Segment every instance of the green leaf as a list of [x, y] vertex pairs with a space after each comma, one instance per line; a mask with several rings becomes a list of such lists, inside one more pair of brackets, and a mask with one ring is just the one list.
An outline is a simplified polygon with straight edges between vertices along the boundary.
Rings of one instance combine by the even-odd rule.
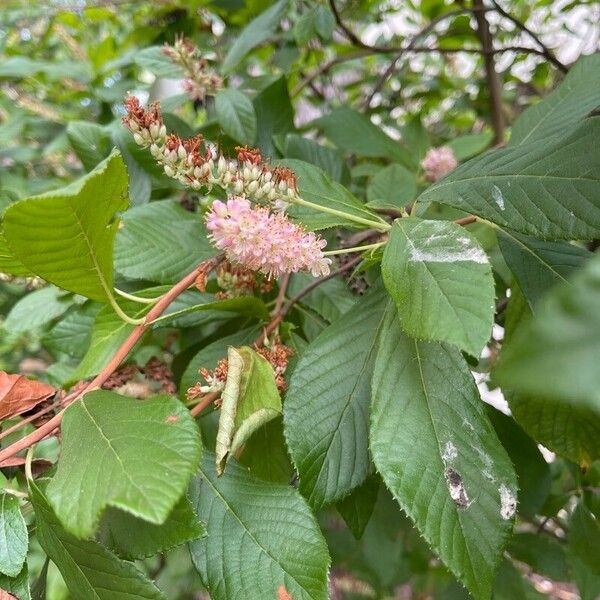
[[[279, 162], [292, 169], [298, 178], [299, 193], [301, 198], [315, 204], [347, 213], [351, 215], [375, 221], [380, 221], [379, 217], [370, 211], [349, 191], [342, 185], [330, 179], [328, 175], [320, 169], [305, 162], [293, 159], [287, 159]], [[301, 206], [291, 205], [288, 211], [292, 216], [300, 220], [308, 229], [319, 230], [337, 226], [358, 227], [356, 223], [341, 216], [329, 214]]]
[[364, 115], [350, 108], [342, 107], [334, 110], [325, 116], [316, 120], [312, 124], [322, 129], [326, 137], [330, 139], [338, 148], [363, 157], [380, 157], [393, 160], [400, 163], [409, 168], [414, 167], [414, 161], [410, 154], [400, 141], [394, 140], [387, 135]]
[[65, 313], [73, 305], [73, 297], [53, 286], [48, 286], [29, 293], [22, 297], [11, 309], [4, 323], [4, 330], [13, 333], [21, 333], [38, 329]]
[[99, 543], [89, 540], [80, 540], [65, 530], [46, 499], [34, 482], [30, 480], [30, 497], [36, 513], [36, 537], [49, 558], [56, 564], [73, 598], [83, 598], [93, 600], [127, 600], [133, 598], [137, 600], [165, 600], [165, 597], [156, 586], [142, 575], [133, 564], [119, 559]]
[[17, 577], [21, 571], [25, 562], [28, 546], [28, 536], [26, 524], [21, 513], [19, 500], [14, 496], [0, 492], [0, 573], [4, 574], [12, 578]]
[[383, 255], [382, 272], [387, 290], [396, 304], [403, 329], [414, 338], [450, 342], [474, 356], [478, 356], [490, 337], [494, 314], [494, 284], [488, 258], [473, 236], [462, 227], [447, 221], [431, 221], [414, 218], [404, 218], [395, 221]]
[[593, 254], [584, 248], [565, 242], [546, 242], [527, 236], [520, 235], [516, 233], [498, 229], [498, 243], [507, 264], [516, 278], [522, 291], [532, 308], [544, 293], [558, 283], [567, 280], [574, 271], [581, 267]]
[[530, 565], [535, 573], [545, 576], [555, 581], [569, 581], [569, 574], [564, 547], [559, 541], [548, 536], [543, 536], [533, 532], [524, 532], [514, 534], [509, 544], [507, 550], [511, 557], [523, 563]]
[[381, 208], [402, 209], [416, 197], [417, 191], [416, 177], [413, 173], [401, 165], [397, 164], [392, 164], [379, 171], [371, 180], [367, 188], [367, 192], [368, 206], [372, 208]]
[[216, 95], [215, 100], [215, 105], [216, 115], [220, 125], [224, 132], [237, 142], [247, 145], [253, 145], [256, 139], [257, 127], [256, 116], [253, 105], [246, 95], [236, 89], [228, 88], [219, 91]]
[[261, 481], [252, 477], [242, 468], [232, 461], [223, 477], [217, 478], [214, 469], [214, 456], [207, 455], [192, 486], [192, 500], [199, 518], [207, 523], [208, 537], [190, 543], [192, 559], [213, 600], [230, 600], [233, 594], [243, 598], [277, 598], [278, 588], [282, 585], [295, 600], [325, 600], [329, 597], [327, 587], [327, 575], [329, 563], [327, 548], [313, 514], [296, 490], [288, 486]]
[[101, 306], [96, 303], [89, 302], [71, 311], [52, 328], [43, 338], [44, 345], [52, 354], [65, 354], [77, 358], [82, 358], [85, 354], [90, 345], [93, 326]]
[[580, 502], [571, 515], [569, 531], [569, 555], [573, 570], [573, 576], [581, 595], [582, 600], [597, 600], [600, 590], [600, 526], [597, 520], [584, 504]]
[[115, 269], [126, 278], [150, 280], [162, 283], [174, 283], [191, 271], [201, 262], [215, 255], [216, 251], [209, 243], [199, 215], [185, 211], [175, 201], [165, 200], [135, 207], [123, 215], [122, 225], [117, 234], [115, 253]]
[[102, 543], [119, 555], [127, 559], [139, 559], [169, 550], [190, 541], [206, 535], [205, 527], [198, 519], [188, 499], [184, 496], [175, 506], [164, 523], [160, 525], [152, 524], [137, 518], [129, 513], [113, 508], [108, 508], [101, 521], [99, 537]]
[[488, 148], [493, 138], [492, 132], [485, 132], [483, 133], [460, 136], [448, 142], [447, 146], [449, 146], [453, 151], [455, 156], [458, 161], [463, 161], [479, 154]]
[[344, 175], [345, 165], [341, 153], [335, 149], [323, 146], [314, 141], [297, 134], [290, 133], [286, 135], [284, 143], [284, 154], [287, 159], [297, 159], [311, 164], [323, 170], [329, 177], [335, 181], [340, 181]]
[[111, 297], [113, 282], [112, 255], [113, 243], [118, 224], [114, 217], [116, 211], [124, 210], [127, 206], [127, 173], [120, 154], [115, 152], [92, 172], [69, 186], [60, 190], [14, 203], [5, 212], [3, 224], [6, 240], [17, 258], [32, 272], [57, 286], [93, 299], [105, 302]]
[[32, 276], [34, 274], [28, 269], [18, 260], [13, 252], [8, 245], [6, 239], [2, 230], [0, 228], [0, 272], [22, 277]]
[[[155, 324], [162, 326], [166, 324], [176, 327], [187, 327], [208, 321], [213, 316], [230, 318], [232, 313], [236, 313], [257, 319], [268, 321], [269, 317], [269, 311], [262, 299], [254, 296], [244, 296], [215, 301], [213, 295], [192, 292], [188, 291], [183, 302], [173, 303], [170, 308]], [[191, 316], [204, 312], [209, 312], [206, 319], [195, 319]], [[198, 301], [205, 298], [209, 300], [204, 303], [199, 303]]]
[[[600, 372], [597, 367], [597, 357], [600, 352], [600, 257], [595, 257], [570, 279], [572, 285], [564, 284], [551, 291], [541, 302], [534, 318], [523, 324], [508, 344], [504, 345], [499, 362], [494, 372], [495, 379], [509, 391], [519, 395], [513, 402], [516, 419], [540, 442], [539, 434], [545, 430], [550, 436], [544, 444], [560, 453], [568, 452], [567, 456], [576, 457], [578, 462], [585, 464], [600, 457], [600, 400], [597, 392], [600, 387]], [[580, 438], [576, 448], [567, 442], [575, 417], [583, 427], [575, 439]], [[571, 422], [564, 422], [560, 429], [553, 433], [550, 426], [558, 418], [571, 414]], [[530, 398], [534, 398], [532, 405], [533, 414], [529, 412]], [[531, 418], [536, 418], [537, 423], [532, 423]], [[539, 406], [542, 399], [545, 406]], [[533, 425], [535, 433], [529, 430]]]
[[373, 400], [371, 421], [370, 446], [374, 462], [386, 485], [440, 558], [476, 599], [489, 599], [495, 571], [501, 558], [503, 547], [512, 529], [512, 521], [516, 508], [516, 478], [512, 466], [487, 417], [468, 366], [458, 351], [441, 344], [412, 340], [402, 333], [396, 315], [388, 310], [382, 333], [373, 376]]
[[254, 98], [253, 103], [257, 121], [260, 125], [257, 132], [257, 140], [256, 144], [265, 157], [273, 157], [277, 155], [273, 139], [274, 135], [282, 135], [294, 130], [294, 109], [291, 102], [285, 77], [281, 77], [266, 87]]
[[361, 538], [373, 512], [376, 503], [380, 485], [380, 479], [377, 474], [369, 477], [342, 500], [336, 504], [336, 508], [342, 517], [356, 539]]
[[282, 418], [278, 417], [268, 422], [255, 432], [245, 445], [239, 460], [240, 464], [247, 468], [251, 475], [267, 481], [278, 483], [288, 483], [292, 478], [293, 468], [287, 452], [287, 448], [283, 432]]
[[528, 142], [544, 140], [556, 134], [562, 133], [580, 121], [600, 105], [600, 54], [593, 54], [589, 56], [582, 56], [571, 69], [560, 86], [544, 100], [527, 109], [514, 124], [511, 131], [510, 146], [517, 146]]
[[[181, 497], [198, 462], [201, 452], [199, 432], [193, 418], [180, 402], [167, 396], [159, 396], [143, 401], [137, 401], [106, 391], [92, 391], [67, 409], [62, 424], [63, 439], [61, 456], [56, 473], [48, 487], [48, 498], [59, 518], [67, 530], [80, 537], [90, 536], [94, 531], [102, 512], [109, 506], [119, 508], [156, 525], [164, 523], [174, 506]], [[158, 471], [166, 476], [157, 477]]]
[[325, 42], [331, 39], [335, 26], [335, 18], [331, 11], [326, 6], [320, 5], [315, 10], [314, 25], [319, 36]]
[[577, 128], [564, 135], [489, 152], [458, 167], [451, 174], [427, 189], [418, 199], [424, 202], [436, 201], [476, 215], [517, 232], [545, 239], [591, 239], [600, 236], [600, 201], [597, 191], [600, 180], [600, 154], [597, 150], [597, 140], [600, 135], [600, 118], [589, 118]]
[[110, 136], [105, 127], [92, 122], [80, 121], [70, 121], [67, 126], [66, 131], [67, 137], [77, 156], [87, 171], [91, 170], [109, 155], [111, 150], [111, 143]]
[[284, 405], [284, 417], [285, 433], [290, 453], [300, 475], [300, 490], [314, 509], [340, 500], [364, 481], [369, 472], [370, 462], [368, 451], [368, 415], [370, 400], [370, 388], [376, 341], [382, 326], [383, 313], [388, 299], [380, 290], [361, 299], [343, 316], [323, 331], [304, 351], [293, 373]]
[[222, 398], [216, 447], [216, 466], [218, 475], [222, 475], [227, 461], [254, 433], [268, 422], [281, 415], [281, 400], [277, 387], [273, 369], [267, 360], [247, 346], [237, 349], [232, 347], [228, 348], [228, 371]]
[[[333, 278], [321, 284], [305, 295], [301, 300], [302, 304], [317, 312], [318, 314], [331, 323], [343, 314], [347, 312], [357, 301], [357, 297], [351, 293], [346, 284], [340, 278]], [[294, 273], [290, 279], [288, 286], [288, 296], [292, 298], [315, 279], [310, 275], [305, 273]]]
[[32, 600], [32, 594], [30, 593], [28, 567], [26, 562], [25, 562], [19, 574], [15, 577], [10, 577], [0, 574], [0, 590], [3, 590], [12, 594], [19, 600]]
[[315, 10], [309, 10], [301, 15], [295, 23], [293, 29], [294, 38], [298, 46], [304, 46], [316, 35], [314, 19], [315, 19]]
[[221, 66], [221, 70], [223, 74], [228, 74], [237, 66], [239, 62], [249, 54], [251, 50], [270, 38], [277, 28], [287, 9], [288, 0], [279, 0], [269, 8], [249, 23], [236, 38], [233, 44], [230, 48]]

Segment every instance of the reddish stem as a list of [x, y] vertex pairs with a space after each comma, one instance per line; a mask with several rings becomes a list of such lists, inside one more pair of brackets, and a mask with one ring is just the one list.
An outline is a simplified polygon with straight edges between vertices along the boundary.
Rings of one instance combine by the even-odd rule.
[[[151, 322], [163, 313], [176, 297], [193, 285], [199, 275], [208, 273], [212, 270], [223, 260], [223, 256], [217, 256], [202, 263], [192, 272], [186, 276], [165, 294], [147, 314], [143, 323], [136, 327], [117, 351], [110, 361], [94, 379], [82, 390], [67, 396], [63, 402], [69, 404], [79, 399], [86, 393], [101, 386], [118, 367], [145, 332]], [[64, 409], [50, 420], [31, 433], [4, 449], [0, 451], [0, 467], [5, 460], [21, 451], [40, 441], [55, 430], [61, 423], [64, 413]]]

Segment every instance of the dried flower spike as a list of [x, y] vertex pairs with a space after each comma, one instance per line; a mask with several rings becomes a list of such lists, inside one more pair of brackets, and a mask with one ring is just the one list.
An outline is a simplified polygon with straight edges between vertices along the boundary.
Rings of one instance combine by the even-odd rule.
[[271, 278], [302, 270], [309, 271], [315, 276], [328, 275], [331, 260], [325, 257], [322, 250], [326, 243], [323, 239], [292, 222], [282, 213], [272, 213], [268, 208], [254, 207], [245, 198], [231, 198], [226, 203], [215, 201], [206, 217], [206, 222], [212, 243], [219, 249], [224, 251], [228, 260], [252, 270], [261, 272]]
[[214, 70], [210, 68], [207, 60], [200, 57], [198, 48], [189, 40], [182, 37], [176, 39], [173, 46], [165, 44], [163, 48], [163, 53], [170, 58], [172, 62], [180, 66], [183, 70], [186, 76], [183, 85], [184, 90], [192, 99], [202, 101], [205, 99], [206, 95], [214, 95], [214, 93], [223, 87], [223, 80]]
[[453, 151], [450, 147], [442, 146], [441, 147], [429, 149], [421, 163], [421, 167], [424, 169], [426, 178], [430, 181], [434, 182], [439, 180], [457, 167], [458, 163]]

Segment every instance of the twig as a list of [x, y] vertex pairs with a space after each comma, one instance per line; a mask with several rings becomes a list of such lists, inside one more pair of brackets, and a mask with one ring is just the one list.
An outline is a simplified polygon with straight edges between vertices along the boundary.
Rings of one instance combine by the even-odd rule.
[[[395, 70], [399, 61], [405, 53], [410, 52], [415, 46], [418, 40], [432, 32], [438, 24], [446, 20], [465, 13], [466, 12], [473, 13], [478, 9], [462, 7], [440, 15], [423, 28], [413, 36], [405, 48], [401, 49], [382, 74], [364, 103], [363, 109], [368, 109], [377, 93], [380, 91], [385, 83]], [[485, 11], [494, 10], [490, 8], [484, 8]]]
[[499, 14], [512, 22], [520, 30], [525, 33], [539, 45], [542, 51], [542, 55], [564, 73], [567, 73], [569, 69], [566, 65], [559, 61], [552, 51], [543, 43], [538, 35], [530, 29], [521, 21], [505, 10], [496, 0], [492, 0], [492, 3]]
[[495, 62], [493, 54], [493, 41], [487, 19], [484, 13], [480, 11], [484, 8], [483, 0], [473, 0], [474, 7], [478, 9], [474, 16], [477, 23], [477, 34], [480, 40], [482, 49], [484, 56], [484, 63], [487, 83], [490, 95], [490, 105], [493, 129], [494, 131], [494, 144], [499, 145], [503, 143], [504, 137], [505, 122], [502, 104], [502, 89], [499, 77], [495, 67]]
[[287, 288], [289, 284], [290, 278], [290, 273], [286, 273], [282, 278], [280, 283], [279, 290], [276, 300], [274, 309], [273, 310], [273, 314], [277, 314], [281, 309], [285, 300]]
[[[335, 277], [351, 269], [361, 261], [362, 257], [358, 256], [338, 269], [329, 273], [329, 275], [316, 279], [303, 288], [276, 312], [272, 316], [268, 324], [254, 342], [255, 347], [261, 347], [269, 337], [276, 329], [294, 305], [300, 300], [314, 289], [326, 281]], [[219, 398], [222, 392], [217, 391], [210, 392], [203, 396], [198, 403], [190, 410], [190, 414], [196, 417]]]
[[45, 407], [39, 411], [21, 420], [11, 427], [5, 430], [0, 433], [0, 440], [8, 436], [18, 430], [47, 413], [52, 411], [63, 403], [63, 399], [60, 399]]
[[[167, 307], [182, 293], [194, 284], [199, 275], [206, 275], [218, 265], [223, 260], [223, 256], [219, 255], [202, 263], [166, 293], [147, 314], [143, 323], [137, 326], [119, 348], [109, 362], [97, 376], [82, 390], [69, 395], [62, 401], [66, 404], [74, 402], [80, 398], [86, 393], [101, 386], [119, 366], [142, 336], [152, 321], [162, 314]], [[0, 451], [0, 463], [38, 442], [51, 433], [60, 425], [64, 414], [64, 409], [33, 432], [25, 436], [6, 448]]]

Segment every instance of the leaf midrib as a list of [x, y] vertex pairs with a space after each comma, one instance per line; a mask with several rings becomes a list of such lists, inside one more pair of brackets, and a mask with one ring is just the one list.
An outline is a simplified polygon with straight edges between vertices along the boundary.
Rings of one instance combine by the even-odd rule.
[[303, 590], [314, 600], [318, 600], [308, 592], [304, 586], [298, 582], [296, 578], [284, 568], [278, 560], [260, 543], [233, 509], [226, 499], [214, 485], [204, 470], [202, 466], [200, 466], [200, 471], [203, 475], [203, 479], [210, 487], [214, 493], [223, 503], [229, 512], [233, 515], [240, 525], [260, 550], [266, 554], [272, 561], [278, 565], [282, 572], [286, 574]]

